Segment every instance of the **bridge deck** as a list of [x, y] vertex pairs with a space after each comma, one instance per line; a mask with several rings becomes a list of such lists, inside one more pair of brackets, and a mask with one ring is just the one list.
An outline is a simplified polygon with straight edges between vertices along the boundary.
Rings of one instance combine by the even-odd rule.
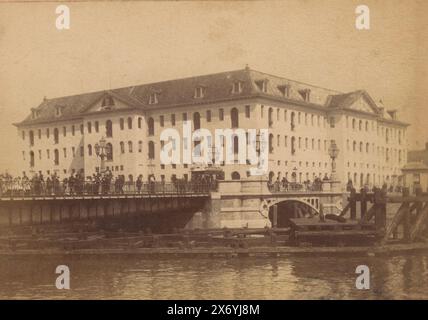
[[208, 197], [210, 192], [202, 193], [178, 193], [166, 192], [164, 193], [141, 193], [119, 194], [109, 194], [95, 195], [91, 194], [75, 195], [42, 195], [20, 196], [0, 196], [0, 201], [15, 201], [56, 200], [85, 200], [112, 199], [137, 199], [170, 198], [174, 197], [187, 198], [195, 198]]

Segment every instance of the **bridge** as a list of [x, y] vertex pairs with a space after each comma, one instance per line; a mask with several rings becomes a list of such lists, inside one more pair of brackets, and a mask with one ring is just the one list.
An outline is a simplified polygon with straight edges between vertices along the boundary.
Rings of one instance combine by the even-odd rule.
[[72, 188], [66, 186], [36, 187], [2, 188], [0, 195], [0, 228], [48, 227], [68, 224], [76, 228], [85, 228], [89, 226], [107, 228], [128, 228], [142, 230], [146, 229], [159, 230], [178, 228], [199, 228], [204, 229], [228, 227], [233, 228], [240, 227], [261, 228], [268, 226], [283, 226], [283, 222], [291, 217], [302, 217], [317, 215], [322, 207], [324, 211], [338, 213], [342, 208], [343, 193], [324, 187], [318, 190], [287, 189], [273, 190], [268, 188], [267, 180], [259, 178], [242, 180], [220, 181], [211, 184], [190, 182], [168, 183], [159, 182], [141, 184], [129, 183], [122, 186], [114, 185], [102, 185], [91, 182], [84, 182]]

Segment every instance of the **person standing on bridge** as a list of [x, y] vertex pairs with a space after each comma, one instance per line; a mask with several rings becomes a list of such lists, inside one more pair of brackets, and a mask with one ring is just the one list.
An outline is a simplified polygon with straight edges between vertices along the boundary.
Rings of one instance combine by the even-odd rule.
[[142, 184], [142, 175], [140, 174], [137, 179], [136, 184], [138, 194], [142, 193], [141, 192]]

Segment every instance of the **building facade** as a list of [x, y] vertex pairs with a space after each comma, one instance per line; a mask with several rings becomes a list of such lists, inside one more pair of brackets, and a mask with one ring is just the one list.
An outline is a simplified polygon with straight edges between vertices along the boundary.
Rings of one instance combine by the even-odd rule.
[[[157, 180], [169, 181], [172, 177], [189, 178], [193, 164], [161, 164], [160, 151], [164, 143], [160, 139], [161, 132], [168, 128], [175, 128], [181, 135], [185, 121], [190, 121], [193, 131], [200, 128], [207, 129], [212, 132], [216, 129], [269, 129], [269, 178], [273, 180], [285, 178], [289, 181], [302, 182], [331, 174], [331, 161], [328, 150], [331, 140], [335, 140], [339, 150], [337, 165], [337, 176], [344, 186], [349, 179], [357, 187], [400, 183], [401, 168], [406, 162], [406, 123], [399, 121], [394, 110], [387, 110], [378, 104], [363, 90], [347, 93], [343, 93], [247, 69], [129, 87], [44, 100], [26, 119], [16, 124], [22, 145], [20, 160], [27, 175], [40, 172], [44, 174], [56, 174], [62, 177], [81, 170], [87, 177], [100, 170], [100, 160], [95, 151], [95, 146], [103, 137], [107, 145], [105, 167], [115, 174], [122, 174], [131, 180], [142, 174], [144, 180], [153, 174]], [[225, 173], [225, 179], [246, 179], [249, 175], [249, 164], [230, 164], [218, 163]], [[195, 142], [182, 141], [182, 145]]]

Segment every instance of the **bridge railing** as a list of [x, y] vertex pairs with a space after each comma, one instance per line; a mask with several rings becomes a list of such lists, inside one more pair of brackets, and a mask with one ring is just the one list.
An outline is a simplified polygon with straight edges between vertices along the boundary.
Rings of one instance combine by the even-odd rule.
[[271, 192], [275, 193], [275, 192], [279, 193], [290, 192], [317, 192], [322, 191], [322, 185], [320, 184], [314, 184], [292, 183], [285, 184], [280, 183], [268, 183], [268, 187]]
[[30, 182], [22, 184], [4, 183], [0, 184], [0, 197], [16, 198], [23, 197], [36, 197], [87, 196], [106, 195], [114, 196], [127, 195], [150, 194], [206, 194], [217, 189], [217, 185], [215, 182], [211, 183], [182, 182], [178, 183], [166, 182], [144, 182], [146, 183], [130, 182], [119, 183], [111, 182], [77, 181], [71, 184], [57, 183], [34, 183]]

